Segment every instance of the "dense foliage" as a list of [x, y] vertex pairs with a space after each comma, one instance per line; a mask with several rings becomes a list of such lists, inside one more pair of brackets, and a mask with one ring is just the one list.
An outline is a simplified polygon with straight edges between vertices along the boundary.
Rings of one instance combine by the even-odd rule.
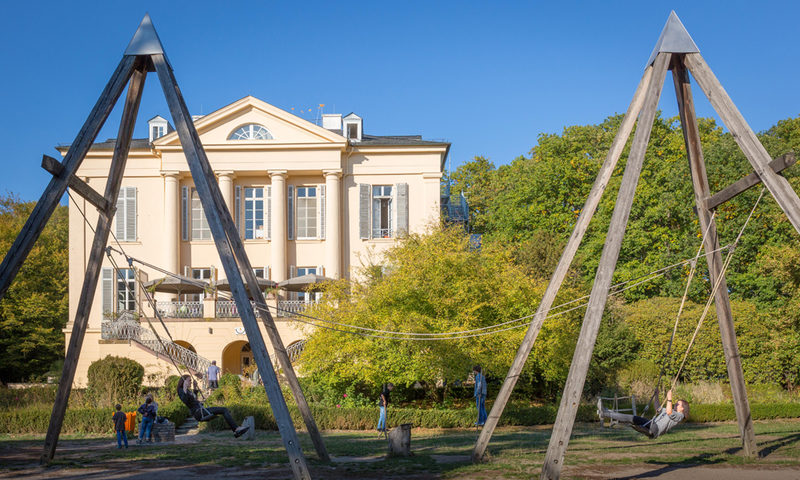
[[88, 383], [87, 394], [96, 406], [110, 407], [118, 403], [136, 401], [140, 391], [144, 374], [144, 367], [136, 361], [130, 359], [108, 355], [104, 358], [91, 363], [88, 370]]
[[[0, 381], [5, 382], [35, 380], [52, 370], [53, 375], [59, 375], [58, 360], [64, 356], [64, 335], [62, 331], [67, 322], [68, 312], [68, 222], [67, 207], [58, 206], [27, 258], [0, 304]], [[23, 202], [12, 195], [0, 197], [0, 255], [5, 256], [34, 207], [35, 202]]]

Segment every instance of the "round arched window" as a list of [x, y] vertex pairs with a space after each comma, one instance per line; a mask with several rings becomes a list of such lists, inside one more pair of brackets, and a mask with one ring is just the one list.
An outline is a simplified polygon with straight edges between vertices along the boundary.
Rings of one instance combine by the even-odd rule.
[[273, 139], [273, 137], [269, 131], [263, 126], [258, 124], [247, 124], [237, 129], [230, 135], [229, 140], [266, 140]]

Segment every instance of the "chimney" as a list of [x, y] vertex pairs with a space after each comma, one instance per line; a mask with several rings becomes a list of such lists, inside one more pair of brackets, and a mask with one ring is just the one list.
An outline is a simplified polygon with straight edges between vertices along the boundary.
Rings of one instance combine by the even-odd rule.
[[342, 130], [342, 114], [322, 114], [322, 127], [329, 130]]

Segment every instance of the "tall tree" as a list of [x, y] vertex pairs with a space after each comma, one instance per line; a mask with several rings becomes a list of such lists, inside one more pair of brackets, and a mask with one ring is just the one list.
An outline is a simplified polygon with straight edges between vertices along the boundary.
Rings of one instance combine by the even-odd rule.
[[[58, 206], [48, 224], [34, 246], [7, 293], [0, 303], [0, 378], [3, 382], [27, 380], [47, 372], [53, 362], [64, 357], [64, 336], [62, 332], [68, 317], [68, 220], [67, 207]], [[0, 254], [5, 256], [32, 210], [36, 202], [22, 202], [12, 195], [0, 198]]]

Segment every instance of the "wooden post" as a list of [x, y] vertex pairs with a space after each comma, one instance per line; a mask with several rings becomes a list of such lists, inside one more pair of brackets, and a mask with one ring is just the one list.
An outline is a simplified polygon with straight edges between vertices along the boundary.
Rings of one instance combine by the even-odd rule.
[[645, 154], [671, 54], [667, 53], [659, 53], [654, 62], [654, 69], [636, 131], [614, 210], [581, 330], [562, 397], [556, 421], [554, 425], [543, 467], [541, 478], [549, 480], [559, 478], [563, 462], [564, 455], [568, 445], [600, 324], [628, 219]]
[[310, 475], [295, 429], [262, 337], [233, 252], [230, 239], [224, 227], [224, 222], [233, 223], [227, 208], [220, 208], [221, 193], [208, 161], [171, 69], [167, 63], [163, 54], [151, 55], [182, 145], [221, 260], [224, 268], [258, 367], [264, 378], [264, 385], [285, 447], [290, 459], [290, 465], [296, 479], [309, 479]]
[[800, 199], [785, 178], [773, 172], [769, 165], [772, 160], [766, 150], [760, 142], [707, 64], [699, 53], [685, 54], [684, 63], [694, 77], [714, 108], [728, 128], [755, 171], [774, 198], [796, 230], [800, 233]]
[[[83, 342], [90, 312], [97, 286], [103, 260], [103, 253], [108, 241], [112, 219], [108, 212], [100, 212], [87, 266], [84, 280], [62, 372], [41, 458], [41, 463], [46, 463], [53, 459], [69, 398], [76, 368]], [[136, 70], [130, 75], [130, 84], [113, 155], [104, 197], [109, 205], [115, 206], [128, 155], [133, 131], [146, 75], [142, 61], [136, 63]], [[126, 58], [120, 63], [133, 66], [135, 58]], [[105, 99], [101, 97], [99, 104], [104, 104]], [[80, 164], [81, 159], [76, 159], [76, 164]], [[69, 177], [65, 174], [64, 181]]]
[[523, 340], [484, 425], [480, 432], [472, 453], [472, 462], [480, 462], [483, 458], [489, 442], [538, 335], [573, 260], [579, 246], [625, 146], [644, 102], [644, 95], [651, 79], [653, 68], [648, 65], [639, 83], [626, 113], [590, 193], [577, 221], [574, 229]]
[[[318, 428], [303, 393], [292, 364], [273, 319], [266, 307], [266, 301], [262, 292], [258, 286], [258, 281], [247, 256], [237, 228], [221, 195], [212, 195], [212, 200], [219, 211], [229, 213], [221, 216], [222, 225], [230, 243], [233, 254], [241, 273], [244, 277], [247, 290], [257, 305], [262, 306], [259, 313], [278, 360], [283, 370], [300, 412], [319, 458], [328, 463], [330, 458]], [[207, 178], [214, 178], [214, 174], [208, 161], [199, 164]], [[194, 130], [193, 137], [199, 146], [200, 140]], [[169, 70], [175, 84], [174, 74]]]
[[134, 57], [123, 57], [90, 114], [69, 149], [63, 161], [64, 175], [52, 178], [22, 229], [0, 265], [0, 299], [4, 296], [11, 283], [65, 192], [71, 177], [77, 170], [122, 92], [133, 70]]
[[681, 58], [677, 56], [673, 62], [673, 78], [689, 164], [691, 171], [696, 205], [701, 231], [706, 231], [704, 246], [706, 255], [712, 285], [720, 284], [715, 293], [715, 305], [738, 424], [745, 456], [754, 456], [757, 452], [753, 427], [734, 326], [727, 285], [722, 268], [723, 262], [717, 234], [715, 221], [710, 210], [706, 209], [706, 199], [711, 195], [705, 166], [689, 77]]

